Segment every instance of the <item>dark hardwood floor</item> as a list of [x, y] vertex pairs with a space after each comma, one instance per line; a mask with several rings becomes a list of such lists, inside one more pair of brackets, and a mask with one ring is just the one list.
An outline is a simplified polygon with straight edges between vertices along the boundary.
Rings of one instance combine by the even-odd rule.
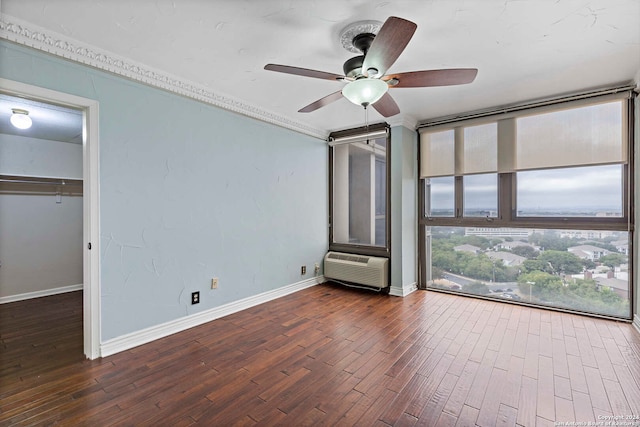
[[320, 285], [127, 351], [92, 362], [82, 357], [82, 297], [80, 292], [0, 305], [0, 425], [177, 426], [196, 424], [208, 426], [254, 425], [461, 426], [553, 426], [555, 422], [607, 422], [606, 417], [640, 417], [640, 335], [630, 324], [419, 290], [403, 299], [332, 285]]

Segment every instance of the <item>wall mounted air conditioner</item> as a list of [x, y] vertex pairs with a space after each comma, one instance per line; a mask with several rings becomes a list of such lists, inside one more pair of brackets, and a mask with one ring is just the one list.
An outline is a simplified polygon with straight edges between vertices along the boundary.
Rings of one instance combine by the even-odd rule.
[[358, 255], [335, 252], [329, 252], [325, 255], [324, 262], [324, 276], [329, 279], [334, 279], [381, 289], [389, 286], [388, 269], [388, 259], [386, 258]]

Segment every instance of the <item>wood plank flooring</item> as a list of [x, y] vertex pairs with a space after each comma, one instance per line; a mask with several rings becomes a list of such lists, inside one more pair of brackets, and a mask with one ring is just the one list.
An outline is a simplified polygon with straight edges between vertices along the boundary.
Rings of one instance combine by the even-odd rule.
[[552, 426], [557, 422], [603, 422], [608, 417], [640, 417], [640, 335], [630, 324], [420, 290], [402, 299], [325, 283], [110, 357], [90, 362], [82, 357], [82, 296], [79, 292], [0, 305], [0, 425], [173, 426], [333, 425], [346, 426]]

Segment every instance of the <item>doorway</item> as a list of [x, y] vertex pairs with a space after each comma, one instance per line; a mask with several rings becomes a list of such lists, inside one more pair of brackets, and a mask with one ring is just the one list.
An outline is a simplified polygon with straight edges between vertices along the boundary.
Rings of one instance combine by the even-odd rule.
[[99, 254], [100, 250], [99, 233], [99, 144], [98, 117], [98, 105], [97, 101], [18, 82], [4, 79], [0, 79], [0, 93], [10, 96], [59, 106], [81, 111], [82, 117], [82, 134], [81, 138], [82, 152], [82, 238], [83, 242], [82, 257], [83, 303], [83, 329], [84, 353], [87, 358], [94, 359], [101, 356], [100, 345], [100, 289]]

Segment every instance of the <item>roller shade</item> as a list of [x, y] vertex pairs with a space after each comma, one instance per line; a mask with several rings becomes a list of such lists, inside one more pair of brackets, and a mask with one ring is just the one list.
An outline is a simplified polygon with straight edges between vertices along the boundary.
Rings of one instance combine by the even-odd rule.
[[342, 137], [334, 138], [330, 138], [328, 145], [330, 146], [334, 146], [353, 143], [356, 142], [365, 142], [368, 140], [374, 140], [380, 138], [386, 138], [387, 134], [386, 128], [381, 130], [373, 131], [368, 133], [364, 133]]
[[431, 133], [423, 132], [420, 136], [420, 174], [421, 178], [453, 175], [455, 172], [455, 131], [452, 129], [444, 131]]
[[556, 111], [519, 118], [516, 121], [516, 169], [521, 170], [594, 165], [627, 162], [628, 143], [626, 133], [626, 101], [619, 100], [612, 102]]
[[539, 106], [528, 110], [498, 114], [491, 118], [487, 117], [428, 127], [420, 128], [420, 178], [500, 172], [507, 173], [523, 170], [546, 169], [552, 168], [612, 164], [623, 164], [628, 162], [629, 141], [628, 106], [631, 92], [622, 92], [552, 105]]
[[463, 129], [464, 134], [463, 151], [463, 165], [461, 165], [461, 174], [465, 174], [488, 173], [497, 171], [497, 122], [482, 125], [467, 127]]
[[420, 137], [421, 151], [421, 178], [483, 173], [497, 172], [497, 123], [490, 123], [466, 128], [435, 132], [422, 132]]

